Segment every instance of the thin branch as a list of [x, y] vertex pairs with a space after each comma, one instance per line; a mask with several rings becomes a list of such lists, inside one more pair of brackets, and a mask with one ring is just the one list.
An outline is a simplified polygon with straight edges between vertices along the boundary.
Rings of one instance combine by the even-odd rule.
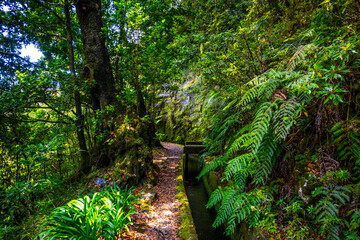
[[41, 6], [53, 13], [55, 17], [57, 17], [61, 23], [65, 25], [65, 23], [64, 19], [60, 16], [51, 8], [44, 3], [39, 0], [32, 0], [37, 3]]
[[17, 119], [5, 116], [4, 117], [6, 118], [16, 122], [25, 122], [29, 123], [40, 122], [50, 123], [67, 124], [72, 124], [72, 123], [64, 121], [56, 121], [41, 119], [29, 120], [25, 120]]
[[73, 122], [74, 122], [74, 119], [73, 119], [69, 116], [58, 110], [47, 103], [48, 102], [43, 101], [44, 103], [45, 104], [51, 109], [60, 115], [61, 115]]
[[28, 63], [29, 64], [30, 64], [37, 67], [41, 67], [41, 66], [34, 63], [33, 63], [27, 59], [20, 56], [20, 55], [13, 53], [7, 52], [0, 50], [0, 54], [14, 57], [18, 58]]

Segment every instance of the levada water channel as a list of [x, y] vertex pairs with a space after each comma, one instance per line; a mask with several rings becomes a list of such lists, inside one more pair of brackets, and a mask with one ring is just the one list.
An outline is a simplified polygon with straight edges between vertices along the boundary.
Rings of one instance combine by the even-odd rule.
[[224, 235], [224, 228], [218, 228], [214, 229], [212, 226], [216, 216], [216, 212], [215, 209], [207, 209], [206, 207], [209, 197], [205, 187], [202, 179], [198, 180], [197, 181], [196, 177], [199, 173], [200, 169], [199, 164], [199, 154], [187, 154], [188, 160], [187, 167], [184, 168], [185, 173], [184, 182], [185, 188], [188, 199], [190, 206], [192, 215], [199, 240], [227, 240], [231, 239]]

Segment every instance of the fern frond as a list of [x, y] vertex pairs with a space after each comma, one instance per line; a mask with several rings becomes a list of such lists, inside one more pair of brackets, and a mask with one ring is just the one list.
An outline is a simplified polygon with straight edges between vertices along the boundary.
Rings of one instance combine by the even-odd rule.
[[282, 103], [275, 113], [273, 123], [274, 121], [273, 127], [275, 135], [274, 139], [277, 143], [277, 141], [285, 140], [294, 121], [292, 119], [294, 113], [298, 110], [300, 105], [294, 98], [282, 102]]
[[244, 174], [240, 172], [236, 173], [235, 173], [233, 177], [234, 180], [237, 187], [241, 189], [245, 187], [246, 180], [247, 176]]
[[239, 119], [242, 112], [240, 111], [229, 111], [226, 113], [222, 114], [222, 116], [218, 116], [214, 119], [214, 123], [212, 126], [212, 130], [209, 135], [208, 138], [212, 140], [207, 143], [207, 147], [205, 151], [208, 154], [216, 154], [221, 151], [223, 146], [228, 142], [232, 142], [236, 137], [238, 133], [235, 133], [236, 129], [236, 125], [240, 123]]
[[[331, 187], [324, 187], [316, 188], [313, 192], [313, 197], [323, 195], [323, 198], [316, 204], [314, 213], [316, 217], [316, 222], [321, 225], [322, 231], [327, 231], [331, 234], [331, 239], [339, 239], [339, 226], [338, 222], [339, 208], [351, 199], [349, 195], [351, 192], [348, 188], [340, 186], [333, 186]], [[340, 206], [338, 203], [336, 202], [340, 202]]]
[[268, 100], [279, 85], [280, 82], [284, 80], [284, 73], [275, 71], [268, 71], [263, 74], [257, 77], [246, 84], [248, 86], [253, 86], [245, 92], [241, 99], [239, 103], [239, 106], [245, 106], [250, 103], [255, 101], [253, 100], [257, 99], [261, 99]]
[[199, 178], [203, 177], [205, 174], [211, 171], [213, 171], [222, 166], [225, 166], [229, 158], [226, 154], [225, 156], [221, 157], [218, 157], [214, 159], [205, 165], [200, 173], [198, 177]]
[[339, 201], [343, 204], [344, 204], [350, 200], [350, 196], [348, 195], [352, 192], [348, 188], [340, 186], [337, 186], [330, 194], [330, 196], [334, 199], [335, 199]]
[[231, 216], [227, 222], [225, 231], [227, 235], [232, 235], [234, 232], [236, 227], [237, 221], [236, 221], [238, 217], [236, 214], [235, 214], [231, 215]]
[[277, 105], [276, 102], [266, 102], [261, 104], [256, 113], [255, 118], [252, 124], [251, 134], [252, 136], [251, 142], [252, 141], [251, 147], [253, 152], [256, 153], [258, 150], [265, 135], [268, 133], [270, 125], [271, 120], [273, 116], [274, 110], [274, 108], [277, 109]]
[[232, 214], [235, 207], [235, 203], [234, 200], [239, 193], [239, 191], [233, 188], [228, 187], [224, 192], [223, 199], [216, 218], [213, 224], [214, 229], [215, 228], [225, 223], [227, 220]]
[[314, 45], [312, 44], [308, 44], [310, 45], [300, 46], [294, 54], [290, 59], [288, 63], [288, 71], [292, 71], [299, 65], [303, 63], [306, 58], [306, 51], [312, 47]]
[[247, 177], [250, 173], [249, 166], [252, 160], [254, 159], [255, 155], [251, 153], [247, 153], [236, 157], [229, 161], [224, 173], [225, 179], [230, 180], [234, 175], [239, 173], [244, 175], [244, 177]]
[[273, 168], [274, 160], [275, 153], [278, 147], [276, 143], [274, 142], [272, 137], [267, 137], [263, 142], [257, 154], [257, 158], [255, 158], [259, 161], [255, 164], [256, 168], [256, 171], [254, 175], [253, 183], [257, 184], [261, 184], [265, 182], [265, 181], [271, 173]]
[[246, 125], [246, 126], [239, 130], [236, 135], [240, 135], [240, 137], [239, 137], [232, 142], [229, 146], [226, 151], [226, 154], [233, 154], [238, 151], [242, 148], [246, 148], [248, 145], [249, 140], [251, 140], [251, 134], [247, 133], [244, 133], [250, 130], [251, 125]]
[[332, 134], [333, 141], [336, 146], [337, 144], [337, 154], [339, 159], [346, 162], [351, 163], [355, 163], [355, 166], [353, 167], [353, 171], [355, 178], [360, 178], [360, 134], [358, 130], [360, 126], [360, 122], [356, 120], [354, 121], [342, 121], [335, 124], [330, 131]]
[[238, 101], [238, 99], [236, 98], [229, 103], [223, 108], [223, 111], [230, 109], [235, 106]]
[[245, 92], [245, 93], [242, 97], [239, 104], [240, 106], [244, 106], [251, 102], [253, 102], [259, 95], [258, 93], [261, 86], [262, 85], [257, 85], [253, 87]]
[[342, 127], [344, 124], [344, 123], [345, 122], [341, 121], [335, 124], [334, 125], [330, 131], [333, 132], [335, 132], [340, 129], [343, 130]]
[[211, 208], [213, 207], [223, 199], [224, 195], [224, 191], [220, 185], [211, 195], [206, 206], [206, 208]]

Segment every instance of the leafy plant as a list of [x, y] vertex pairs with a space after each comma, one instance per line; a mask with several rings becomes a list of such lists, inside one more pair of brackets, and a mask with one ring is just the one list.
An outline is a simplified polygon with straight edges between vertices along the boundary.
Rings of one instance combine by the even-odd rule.
[[55, 210], [51, 216], [49, 222], [45, 224], [46, 230], [42, 231], [39, 235], [42, 239], [89, 239], [96, 240], [101, 237], [105, 237], [107, 239], [115, 239], [121, 234], [123, 230], [128, 229], [128, 225], [131, 224], [131, 215], [136, 213], [132, 205], [131, 205], [135, 199], [131, 194], [132, 189], [126, 189], [122, 190], [114, 184], [114, 188], [108, 188], [102, 192], [97, 192], [71, 201], [65, 206], [60, 207]]
[[341, 225], [341, 221], [339, 217], [339, 208], [351, 199], [349, 195], [351, 191], [345, 187], [337, 186], [331, 186], [329, 187], [320, 187], [315, 189], [312, 194], [315, 197], [320, 196], [322, 197], [319, 201], [315, 206], [314, 211], [315, 218], [317, 223], [321, 224], [320, 232], [324, 234], [328, 232], [331, 239], [340, 239], [339, 229], [339, 225]]
[[341, 121], [337, 123], [332, 127], [331, 132], [333, 135], [333, 140], [337, 147], [337, 152], [340, 160], [350, 163], [352, 167], [356, 172], [354, 176], [358, 179], [360, 176], [360, 167], [359, 169], [360, 163], [360, 135], [358, 129], [360, 125], [359, 120], [355, 120], [351, 121], [349, 120], [347, 121]]

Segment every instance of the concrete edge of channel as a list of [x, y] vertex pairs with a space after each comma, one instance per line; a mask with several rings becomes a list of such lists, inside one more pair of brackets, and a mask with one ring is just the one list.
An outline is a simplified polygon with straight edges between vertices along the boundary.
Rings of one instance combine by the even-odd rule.
[[180, 227], [178, 233], [181, 238], [188, 240], [198, 240], [198, 238], [191, 211], [188, 199], [186, 193], [184, 184], [183, 173], [183, 162], [185, 157], [184, 153], [179, 161], [178, 171], [177, 182], [177, 189], [178, 191], [177, 198], [180, 202], [181, 203], [180, 208]]

